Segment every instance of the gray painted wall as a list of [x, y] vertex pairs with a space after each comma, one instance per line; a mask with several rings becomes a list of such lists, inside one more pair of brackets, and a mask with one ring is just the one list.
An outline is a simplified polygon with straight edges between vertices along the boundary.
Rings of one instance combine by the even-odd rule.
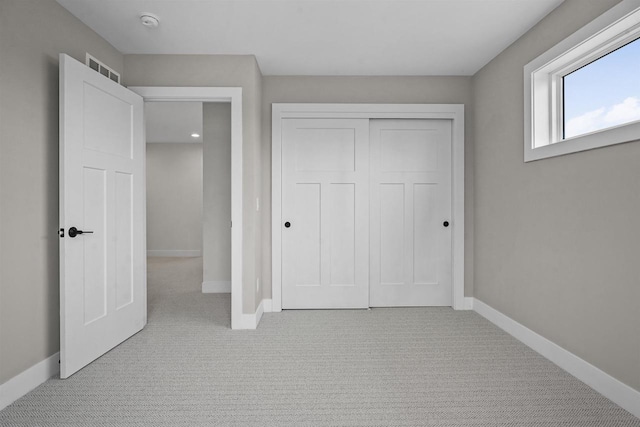
[[264, 199], [262, 209], [263, 253], [262, 268], [265, 280], [264, 297], [271, 298], [271, 113], [271, 103], [434, 103], [465, 104], [465, 144], [465, 202], [466, 206], [465, 225], [465, 295], [473, 296], [473, 237], [474, 233], [473, 212], [474, 202], [473, 163], [474, 149], [472, 124], [473, 124], [471, 77], [299, 77], [295, 76], [271, 77], [265, 76], [263, 80], [262, 131], [262, 192]]
[[640, 142], [634, 142], [528, 163], [523, 163], [523, 66], [560, 41], [616, 4], [617, 0], [582, 1], [568, 0], [480, 71], [473, 79], [475, 122], [475, 296], [486, 303], [636, 389], [640, 389], [640, 227]]
[[203, 225], [203, 143], [150, 143], [146, 145], [147, 203], [147, 251], [181, 250], [190, 251], [202, 251]]
[[255, 208], [257, 198], [260, 194], [260, 188], [257, 184], [261, 175], [260, 171], [261, 93], [262, 77], [254, 56], [250, 55], [124, 55], [124, 81], [127, 86], [201, 86], [224, 87], [243, 87], [243, 202], [245, 208], [243, 222], [243, 312], [254, 313], [261, 300], [261, 294], [256, 289], [256, 279], [260, 277], [261, 223], [259, 215]]
[[85, 52], [89, 52], [119, 72], [123, 71], [123, 56], [110, 45], [53, 0], [31, 0], [9, 1], [1, 0], [0, 5], [0, 233], [0, 358], [0, 384], [59, 351], [59, 244], [57, 235], [58, 219], [58, 54], [62, 52], [84, 62]]
[[204, 190], [204, 208], [203, 281], [231, 282], [231, 130], [231, 111], [230, 104], [214, 103], [203, 103], [203, 123], [204, 179], [206, 183]]

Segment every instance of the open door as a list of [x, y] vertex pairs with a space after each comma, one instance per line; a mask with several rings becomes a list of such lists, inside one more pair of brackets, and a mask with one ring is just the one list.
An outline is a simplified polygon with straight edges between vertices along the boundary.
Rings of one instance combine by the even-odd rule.
[[145, 194], [143, 98], [66, 55], [60, 54], [60, 322], [60, 348], [61, 378], [68, 377], [142, 329], [146, 323], [146, 289]]

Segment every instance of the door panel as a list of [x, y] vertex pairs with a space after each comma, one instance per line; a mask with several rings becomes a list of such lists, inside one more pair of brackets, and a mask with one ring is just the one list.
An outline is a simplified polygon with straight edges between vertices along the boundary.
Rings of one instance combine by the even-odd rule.
[[82, 255], [85, 285], [84, 289], [84, 324], [86, 325], [105, 316], [107, 311], [107, 282], [105, 261], [107, 253], [105, 234], [106, 226], [106, 204], [107, 194], [106, 171], [89, 168], [83, 168], [84, 174], [84, 185], [83, 222], [85, 229], [94, 231], [95, 236], [91, 239], [83, 239], [77, 243], [83, 247]]
[[[283, 309], [308, 308], [362, 308], [368, 306], [368, 228], [369, 132], [368, 119], [285, 119], [283, 123], [282, 148], [282, 210], [283, 214], [282, 239], [282, 305]], [[292, 225], [288, 228], [284, 226], [285, 221]]]
[[293, 266], [298, 286], [320, 286], [321, 280], [321, 183], [300, 183], [295, 185], [293, 205], [295, 214], [291, 216], [295, 232], [291, 233], [292, 247], [296, 248], [296, 261]]
[[134, 205], [133, 194], [133, 177], [131, 173], [115, 172], [115, 224], [114, 228], [115, 240], [115, 263], [116, 279], [115, 283], [116, 299], [116, 309], [119, 310], [133, 302], [134, 271], [133, 266], [135, 261], [134, 257], [133, 226], [133, 209]]
[[304, 138], [297, 141], [294, 145], [296, 164], [295, 171], [306, 172], [327, 172], [334, 171], [353, 172], [355, 169], [355, 133], [354, 129], [304, 129]]
[[[145, 207], [143, 101], [141, 97], [66, 55], [60, 55], [60, 226], [65, 235], [60, 240], [60, 266], [61, 378], [66, 378], [143, 328], [146, 321], [146, 284]], [[71, 227], [94, 233], [71, 236], [69, 231]]]
[[83, 85], [83, 99], [91, 101], [83, 104], [83, 120], [85, 125], [84, 144], [86, 148], [131, 159], [132, 153], [132, 142], [131, 138], [132, 120], [132, 105], [126, 100], [121, 99], [105, 90], [99, 88], [84, 80]]
[[381, 184], [379, 188], [380, 201], [379, 210], [380, 220], [379, 224], [372, 223], [372, 226], [379, 227], [380, 250], [378, 263], [372, 263], [373, 268], [379, 265], [380, 282], [389, 285], [404, 283], [404, 259], [405, 205], [404, 197], [405, 192], [403, 183], [389, 184]]
[[430, 138], [431, 134], [429, 130], [403, 129], [384, 129], [380, 131], [380, 172], [424, 172], [437, 170], [437, 159], [438, 141]]
[[355, 214], [355, 184], [329, 184], [329, 219], [331, 240], [329, 244], [330, 268], [329, 285], [350, 286], [356, 283], [355, 270], [356, 219]]
[[437, 237], [437, 232], [439, 228], [437, 212], [437, 186], [434, 184], [414, 184], [413, 189], [414, 222], [413, 245], [413, 282], [419, 284], [434, 284], [438, 282], [437, 271], [438, 246]]
[[450, 220], [451, 208], [451, 122], [446, 120], [371, 120], [371, 261], [370, 305], [374, 307], [381, 306], [412, 306], [451, 305], [451, 229], [443, 226], [444, 220]]

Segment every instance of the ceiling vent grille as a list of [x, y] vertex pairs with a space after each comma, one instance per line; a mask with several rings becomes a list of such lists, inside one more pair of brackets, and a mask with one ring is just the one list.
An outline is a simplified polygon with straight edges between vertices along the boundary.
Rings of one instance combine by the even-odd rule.
[[120, 75], [112, 69], [91, 55], [87, 53], [86, 56], [86, 65], [90, 68], [110, 79], [117, 83], [120, 83]]

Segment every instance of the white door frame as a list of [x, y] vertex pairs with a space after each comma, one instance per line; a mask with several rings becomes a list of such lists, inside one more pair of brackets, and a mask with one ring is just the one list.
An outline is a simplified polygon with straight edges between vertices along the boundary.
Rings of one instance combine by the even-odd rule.
[[272, 311], [276, 312], [281, 311], [282, 279], [282, 163], [282, 120], [288, 118], [356, 118], [379, 119], [445, 119], [452, 120], [452, 295], [452, 307], [457, 310], [465, 310], [464, 303], [464, 104], [316, 104], [274, 103], [272, 107]]
[[243, 220], [243, 199], [242, 194], [243, 182], [243, 169], [242, 165], [243, 147], [242, 87], [144, 87], [139, 86], [128, 88], [143, 97], [145, 102], [176, 101], [208, 102], [231, 103], [231, 220], [237, 226], [232, 228], [231, 243], [231, 329], [244, 329], [250, 327], [243, 320], [242, 302], [243, 298], [243, 267], [242, 252], [243, 232], [242, 228]]

